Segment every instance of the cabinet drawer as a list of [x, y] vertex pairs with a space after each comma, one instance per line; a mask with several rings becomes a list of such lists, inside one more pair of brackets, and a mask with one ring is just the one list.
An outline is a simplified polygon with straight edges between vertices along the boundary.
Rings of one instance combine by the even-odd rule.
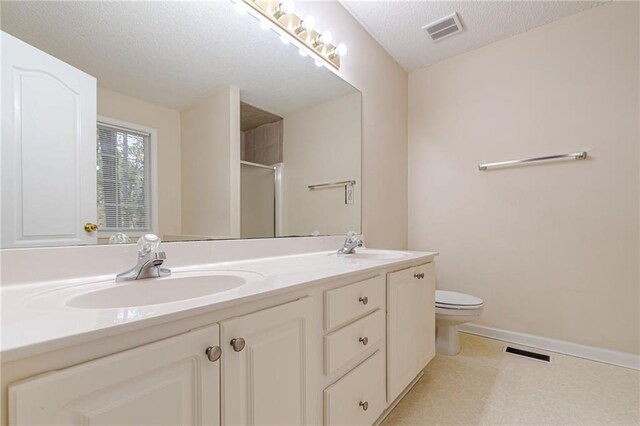
[[385, 298], [385, 284], [383, 276], [376, 276], [376, 277], [325, 292], [325, 329], [329, 331], [353, 319], [384, 306]]
[[331, 426], [344, 425], [354, 426], [359, 425], [372, 425], [381, 414], [385, 406], [385, 361], [382, 351], [377, 352], [338, 381], [324, 390], [324, 423]]
[[325, 374], [330, 375], [345, 364], [383, 340], [385, 333], [385, 318], [384, 311], [379, 309], [373, 313], [339, 330], [324, 337], [325, 345]]

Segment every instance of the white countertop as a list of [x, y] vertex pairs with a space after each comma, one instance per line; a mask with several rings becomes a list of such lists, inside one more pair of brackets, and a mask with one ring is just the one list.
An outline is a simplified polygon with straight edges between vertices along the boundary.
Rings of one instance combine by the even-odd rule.
[[[279, 294], [306, 286], [315, 285], [327, 280], [340, 278], [374, 269], [433, 258], [438, 253], [359, 249], [358, 253], [404, 254], [398, 258], [380, 259], [344, 256], [338, 256], [332, 251], [177, 267], [172, 269], [174, 274], [187, 274], [194, 271], [237, 271], [249, 278], [247, 284], [224, 292], [175, 302], [135, 307], [99, 309], [73, 308], [65, 303], [72, 297], [112, 285], [135, 285], [135, 281], [124, 284], [104, 283], [113, 279], [114, 275], [104, 275], [72, 280], [49, 281], [1, 287], [1, 305], [2, 331], [0, 351], [4, 362], [128, 331], [183, 318]], [[166, 266], [172, 267], [169, 260]]]

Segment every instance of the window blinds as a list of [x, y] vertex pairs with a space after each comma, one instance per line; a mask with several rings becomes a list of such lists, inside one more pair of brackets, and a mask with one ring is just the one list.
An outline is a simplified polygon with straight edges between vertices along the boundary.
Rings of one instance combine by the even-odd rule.
[[149, 143], [150, 135], [146, 133], [98, 122], [97, 127], [98, 131], [97, 150], [97, 196], [99, 229], [103, 231], [149, 231], [151, 226], [150, 221]]

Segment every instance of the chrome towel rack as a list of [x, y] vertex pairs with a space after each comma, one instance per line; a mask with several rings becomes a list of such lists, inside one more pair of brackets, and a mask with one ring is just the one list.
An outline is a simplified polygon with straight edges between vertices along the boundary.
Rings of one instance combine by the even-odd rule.
[[348, 180], [346, 181], [342, 181], [330, 183], [324, 183], [320, 184], [308, 185], [308, 189], [311, 190], [320, 189], [338, 186], [346, 186], [350, 185], [352, 186], [356, 184], [356, 180]]
[[480, 164], [478, 166], [478, 171], [485, 171], [489, 169], [489, 168], [507, 166], [517, 165], [535, 162], [551, 160], [569, 159], [576, 160], [581, 160], [587, 158], [587, 151], [579, 151], [581, 152], [576, 152], [564, 154], [545, 156], [522, 159]]

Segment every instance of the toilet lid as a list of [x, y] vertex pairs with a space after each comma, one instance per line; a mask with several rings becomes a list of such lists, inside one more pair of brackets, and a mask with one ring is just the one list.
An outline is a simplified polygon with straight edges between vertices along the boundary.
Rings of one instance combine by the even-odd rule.
[[436, 294], [435, 297], [437, 306], [440, 305], [447, 307], [448, 306], [452, 307], [455, 306], [479, 306], [483, 304], [483, 300], [479, 298], [466, 294], [457, 292], [441, 290], [436, 290]]

